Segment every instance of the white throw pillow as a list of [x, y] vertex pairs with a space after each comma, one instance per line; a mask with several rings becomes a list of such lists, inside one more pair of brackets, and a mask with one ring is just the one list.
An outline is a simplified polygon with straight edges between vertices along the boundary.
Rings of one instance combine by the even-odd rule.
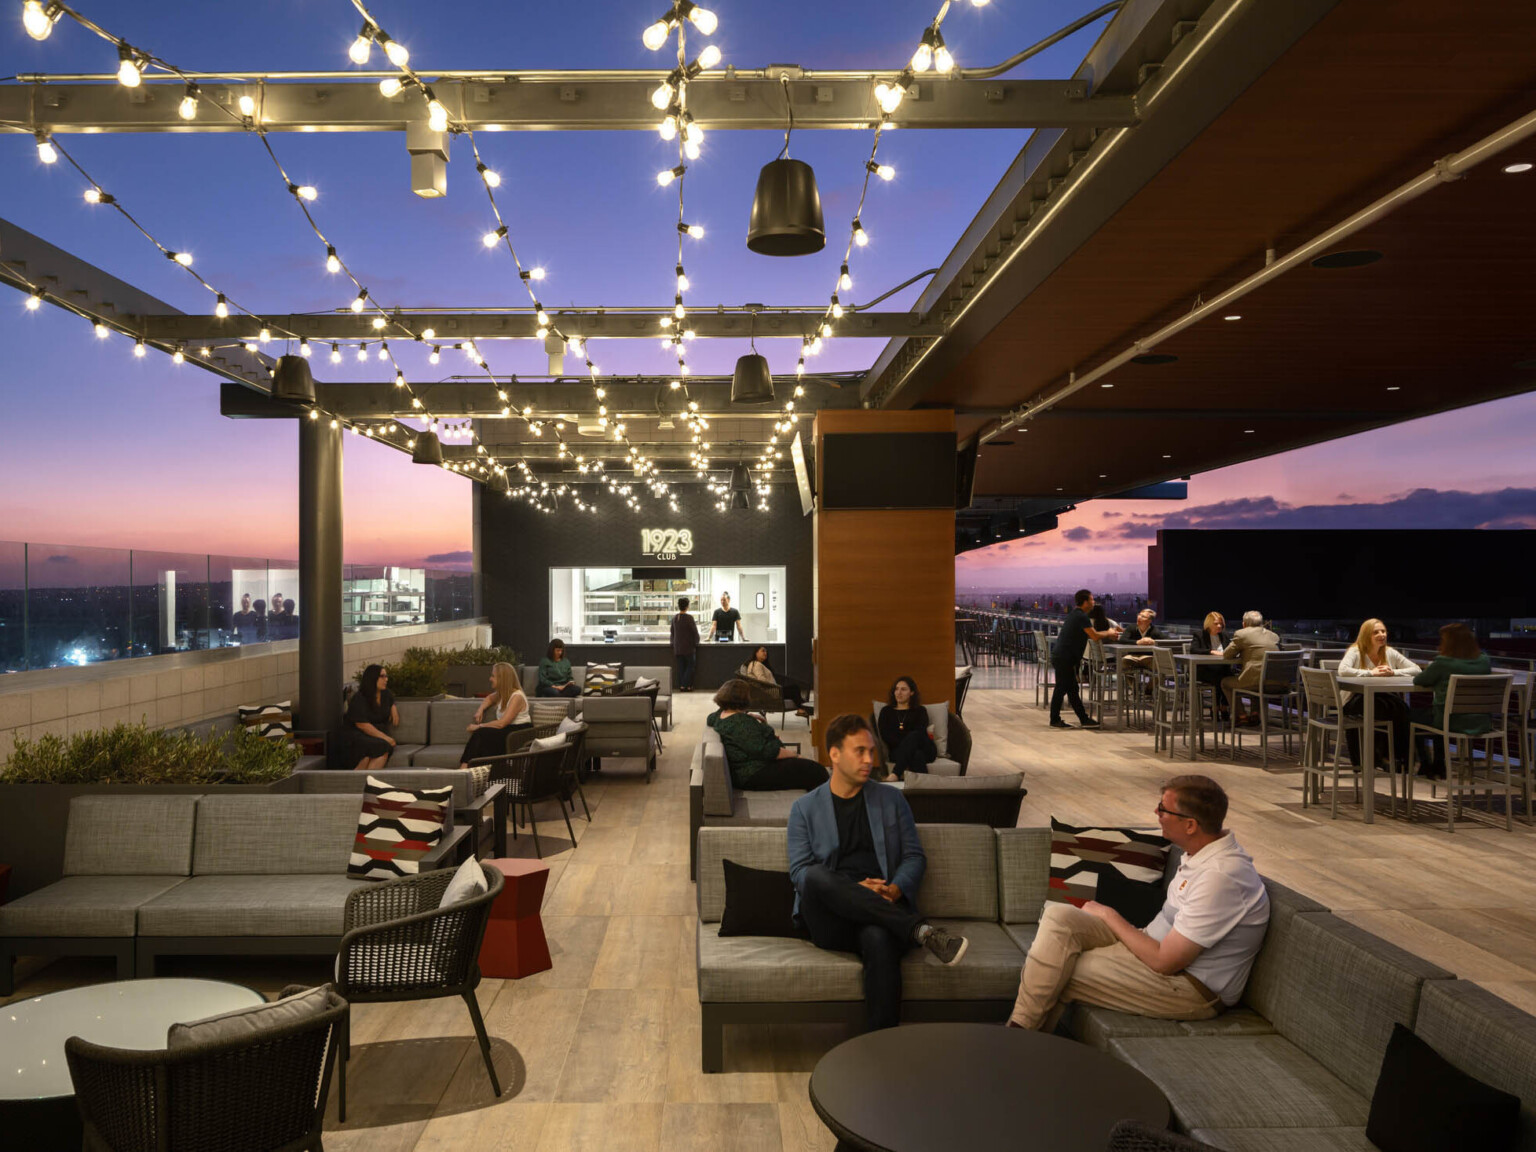
[[446, 907], [484, 893], [488, 890], [488, 883], [485, 878], [481, 862], [476, 858], [472, 857], [459, 866], [440, 900], [439, 908]]
[[534, 739], [531, 743], [531, 749], [541, 752], [555, 749], [565, 746], [568, 738], [562, 732], [546, 738]]
[[577, 730], [582, 727], [582, 722], [568, 716], [560, 720], [557, 730], [558, 734], [567, 734]]
[[659, 679], [640, 677], [635, 682], [635, 689], [639, 691], [645, 691], [650, 689], [659, 687]]

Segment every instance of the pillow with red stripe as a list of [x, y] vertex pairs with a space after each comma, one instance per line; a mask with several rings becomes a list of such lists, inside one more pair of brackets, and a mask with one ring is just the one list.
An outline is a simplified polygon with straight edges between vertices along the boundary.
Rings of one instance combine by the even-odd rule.
[[1048, 901], [1064, 902], [1079, 907], [1091, 900], [1111, 906], [1137, 927], [1143, 927], [1157, 914], [1163, 903], [1165, 870], [1170, 846], [1166, 839], [1154, 833], [1120, 828], [1073, 827], [1051, 817], [1052, 834]]
[[420, 873], [420, 860], [439, 843], [449, 816], [453, 786], [414, 790], [391, 785], [370, 775], [366, 783], [356, 836], [348, 867], [348, 875], [381, 880]]

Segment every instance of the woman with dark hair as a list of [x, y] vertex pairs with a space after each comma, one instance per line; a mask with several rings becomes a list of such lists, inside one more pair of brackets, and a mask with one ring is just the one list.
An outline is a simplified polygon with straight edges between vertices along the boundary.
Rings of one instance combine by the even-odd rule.
[[[1474, 633], [1465, 623], [1455, 622], [1440, 627], [1440, 642], [1437, 657], [1413, 679], [1416, 686], [1433, 687], [1434, 695], [1431, 708], [1413, 708], [1413, 721], [1443, 729], [1447, 690], [1451, 675], [1488, 675], [1491, 671], [1491, 661], [1481, 650]], [[1443, 778], [1446, 774], [1445, 741], [1439, 737], [1430, 738], [1431, 747], [1429, 756], [1425, 757], [1427, 768], [1421, 768], [1421, 773], [1432, 778]], [[1453, 731], [1479, 736], [1491, 730], [1491, 718], [1483, 715], [1458, 715], [1452, 719]]]
[[387, 690], [388, 672], [382, 665], [370, 664], [364, 669], [359, 688], [348, 704], [344, 717], [343, 763], [361, 771], [382, 770], [386, 765], [396, 743], [389, 730], [400, 722], [392, 694]]
[[752, 658], [740, 671], [743, 676], [755, 681], [780, 688], [784, 699], [795, 706], [797, 715], [808, 718], [812, 713], [805, 703], [802, 686], [792, 678], [775, 674], [769, 663], [769, 650], [767, 645], [760, 645], [755, 648]]
[[909, 676], [900, 676], [892, 683], [886, 705], [876, 717], [879, 734], [888, 751], [892, 771], [899, 780], [908, 772], [927, 773], [928, 767], [937, 757], [934, 733], [914, 679]]
[[565, 646], [562, 640], [555, 638], [550, 642], [545, 656], [539, 663], [536, 695], [540, 697], [578, 697], [582, 689], [573, 680], [571, 663], [565, 656]]
[[828, 771], [816, 761], [797, 756], [792, 748], [783, 744], [768, 724], [750, 713], [751, 693], [746, 681], [735, 679], [725, 682], [713, 698], [718, 710], [705, 721], [720, 735], [733, 784], [743, 790], [785, 790], [798, 788], [808, 792], [828, 782]]

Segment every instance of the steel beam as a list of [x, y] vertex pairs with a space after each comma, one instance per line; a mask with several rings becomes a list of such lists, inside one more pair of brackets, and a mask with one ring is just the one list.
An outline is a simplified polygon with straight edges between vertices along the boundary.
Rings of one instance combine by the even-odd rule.
[[[82, 83], [72, 77], [28, 78], [47, 82], [0, 85], [0, 118], [12, 131], [42, 128], [52, 133], [243, 132], [251, 126], [237, 111], [241, 96], [254, 100], [263, 131], [402, 131], [410, 124], [427, 122], [425, 102], [415, 89], [386, 99], [372, 80], [339, 76], [324, 79], [223, 81], [215, 76], [201, 81], [207, 107], [192, 122], [181, 119], [177, 108], [185, 92], [182, 82], [149, 80], [129, 91], [115, 83]], [[571, 72], [498, 75], [429, 80], [453, 119], [480, 131], [655, 130], [660, 116], [649, 99], [663, 72], [592, 73]], [[1087, 80], [976, 80], [923, 78], [892, 118], [897, 127], [939, 129], [1013, 129], [1131, 126], [1138, 120], [1132, 96], [1090, 96]], [[786, 118], [785, 91], [776, 73], [799, 74], [787, 86], [797, 130], [873, 128], [880, 115], [872, 93], [876, 74], [807, 74], [795, 67], [752, 74], [706, 73], [688, 86], [689, 111], [704, 128], [783, 130]]]
[[[537, 339], [538, 321], [533, 311], [411, 312], [394, 314], [412, 332], [435, 331], [434, 344], [447, 345], [466, 340]], [[825, 317], [824, 309], [763, 311], [755, 315], [747, 311], [698, 308], [689, 312], [684, 325], [701, 338], [814, 337]], [[132, 315], [134, 330], [153, 340], [170, 343], [208, 341], [255, 341], [263, 324], [249, 316], [188, 315], [177, 313]], [[620, 311], [549, 308], [547, 312], [560, 332], [589, 339], [657, 339], [667, 333], [659, 321], [671, 317], [671, 309]], [[372, 318], [345, 310], [334, 313], [273, 315], [264, 318], [271, 329], [316, 341], [400, 340], [403, 328], [392, 324], [375, 329]], [[942, 334], [942, 324], [914, 312], [865, 312], [848, 314], [833, 323], [837, 337], [891, 338]]]

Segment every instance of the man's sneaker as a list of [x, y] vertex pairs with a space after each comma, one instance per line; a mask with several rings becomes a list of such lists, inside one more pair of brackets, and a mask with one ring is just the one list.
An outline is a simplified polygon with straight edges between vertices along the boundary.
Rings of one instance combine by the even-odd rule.
[[923, 941], [923, 946], [946, 966], [952, 966], [960, 961], [969, 946], [966, 937], [954, 935], [939, 926], [931, 926]]
[[1049, 727], [1056, 729], [1069, 729], [1073, 726], [1059, 719], [1051, 720]]
[[1095, 729], [1102, 728], [1101, 722], [1090, 718], [1080, 722], [1080, 727], [1087, 729]]

